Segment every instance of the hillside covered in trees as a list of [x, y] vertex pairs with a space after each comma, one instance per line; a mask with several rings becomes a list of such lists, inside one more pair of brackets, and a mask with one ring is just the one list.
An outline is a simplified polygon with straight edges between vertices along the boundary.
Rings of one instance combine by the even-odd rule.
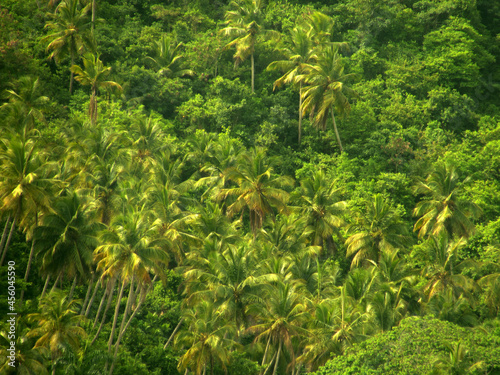
[[[268, 0], [2, 0], [0, 7], [0, 249], [0, 374], [202, 375], [397, 374], [500, 374], [500, 3], [483, 0]], [[16, 325], [8, 323], [13, 311]]]

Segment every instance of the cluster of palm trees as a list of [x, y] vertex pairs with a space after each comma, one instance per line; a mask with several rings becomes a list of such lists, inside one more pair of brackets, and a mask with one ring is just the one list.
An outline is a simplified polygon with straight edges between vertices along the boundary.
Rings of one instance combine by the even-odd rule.
[[[273, 61], [268, 67], [269, 70], [279, 70], [285, 74], [275, 81], [274, 88], [289, 84], [299, 88], [299, 107], [298, 142], [301, 143], [302, 119], [305, 114], [309, 113], [314, 126], [321, 130], [326, 131], [327, 120], [331, 117], [340, 152], [344, 151], [338, 130], [334, 112], [336, 111], [343, 116], [350, 112], [350, 104], [347, 96], [355, 97], [356, 93], [346, 85], [346, 81], [352, 78], [354, 74], [345, 74], [340, 52], [348, 50], [347, 43], [334, 42], [333, 20], [325, 14], [316, 11], [304, 17], [300, 23], [285, 36], [285, 44], [278, 50], [286, 60]], [[265, 29], [265, 17], [262, 0], [231, 1], [231, 10], [226, 12], [226, 27], [221, 30], [223, 34], [234, 38], [225, 48], [236, 46], [234, 57], [236, 65], [250, 57], [251, 61], [251, 92], [255, 91], [255, 64], [254, 60], [255, 48], [259, 41], [266, 40], [277, 40], [281, 37], [277, 31]]]
[[[243, 349], [262, 365], [262, 373], [299, 373], [302, 368], [313, 370], [349, 345], [379, 331], [387, 331], [408, 314], [430, 313], [461, 324], [472, 324], [478, 317], [473, 313], [474, 291], [484, 287], [493, 302], [498, 276], [492, 275], [477, 283], [459, 272], [472, 263], [460, 260], [457, 253], [473, 230], [472, 220], [480, 213], [476, 205], [460, 199], [457, 174], [448, 166], [439, 167], [415, 188], [422, 198], [414, 210], [425, 266], [415, 270], [403, 259], [413, 243], [398, 210], [380, 194], [367, 201], [364, 208], [353, 210], [337, 185], [323, 170], [297, 181], [274, 173], [273, 160], [261, 149], [245, 150], [238, 140], [199, 131], [184, 142], [169, 137], [153, 117], [134, 120], [126, 133], [123, 125], [103, 128], [90, 122], [66, 128], [54, 145], [45, 145], [36, 132], [23, 129], [3, 138], [0, 153], [3, 177], [0, 186], [1, 209], [5, 225], [1, 241], [3, 258], [8, 259], [9, 238], [18, 227], [32, 244], [25, 282], [33, 261], [46, 283], [42, 292], [45, 309], [58, 301], [53, 297], [64, 281], [71, 283], [65, 308], [90, 321], [84, 325], [88, 340], [97, 341], [115, 300], [108, 340], [108, 371], [112, 372], [121, 341], [155, 281], [168, 269], [176, 269], [183, 277], [183, 309], [180, 324], [171, 342], [181, 354], [179, 369], [199, 374], [227, 366], [234, 352]], [[40, 326], [29, 335], [37, 339], [35, 348], [46, 347], [56, 369], [63, 351], [47, 346], [40, 335], [47, 323], [37, 314], [31, 320]], [[80, 311], [73, 307], [75, 285], [88, 285]], [[68, 348], [78, 348], [72, 340], [84, 340], [84, 334], [70, 323], [76, 338], [65, 340]], [[351, 271], [346, 273], [345, 267], [331, 259], [351, 261]], [[30, 113], [21, 110], [20, 128]], [[51, 146], [54, 160], [45, 150]]]

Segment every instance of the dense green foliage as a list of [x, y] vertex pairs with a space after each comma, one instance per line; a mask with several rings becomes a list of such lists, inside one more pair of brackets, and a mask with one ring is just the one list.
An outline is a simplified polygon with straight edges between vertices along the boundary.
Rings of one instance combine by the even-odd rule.
[[[8, 366], [8, 323], [0, 322], [0, 372], [35, 374], [283, 374], [499, 373], [500, 245], [500, 71], [496, 62], [500, 57], [500, 7], [484, 0], [303, 1], [299, 0], [170, 1], [150, 0], [3, 0], [0, 9], [0, 288], [7, 290], [8, 261], [16, 261], [16, 370]], [[0, 311], [5, 317], [9, 300], [1, 297]]]

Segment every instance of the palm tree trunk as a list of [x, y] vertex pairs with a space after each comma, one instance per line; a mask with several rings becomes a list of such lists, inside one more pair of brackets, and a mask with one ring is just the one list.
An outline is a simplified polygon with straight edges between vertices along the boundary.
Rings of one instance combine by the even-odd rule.
[[[95, 328], [95, 327], [100, 316], [100, 313], [102, 309], [105, 298], [111, 293], [111, 282], [108, 278], [106, 285], [106, 286], [103, 292], [103, 295], [100, 302], [98, 310], [94, 319], [94, 323], [92, 329]], [[109, 303], [109, 297], [108, 299], [108, 305]]]
[[302, 122], [302, 109], [301, 111], [302, 103], [302, 82], [300, 82], [299, 93], [299, 109], [298, 136], [298, 141], [299, 147], [301, 144], [301, 140]]
[[254, 56], [253, 52], [251, 55], [251, 92], [254, 93], [254, 89], [255, 73]]
[[[36, 240], [32, 239], [32, 244], [31, 246], [29, 258], [25, 274], [24, 279], [25, 282], [27, 282], [33, 258], [34, 252], [35, 241]], [[22, 290], [21, 293], [20, 298], [19, 305], [22, 306], [22, 304], [24, 296], [24, 290]]]
[[262, 368], [261, 373], [261, 375], [264, 370], [264, 367], [266, 359], [268, 352], [269, 347], [270, 345], [271, 335], [269, 335], [269, 336], [266, 347], [263, 358], [261, 366]]
[[331, 109], [331, 113], [332, 117], [333, 125], [337, 140], [340, 150], [341, 154], [343, 151], [343, 149], [339, 134], [336, 123], [334, 113], [334, 109], [332, 104]]
[[264, 373], [261, 375], [266, 375], [267, 371], [271, 368], [271, 366], [275, 359], [277, 354], [277, 351], [273, 356], [270, 362], [269, 363], [269, 364], [265, 369]]
[[85, 298], [80, 311], [80, 315], [82, 315], [85, 310], [90, 297], [91, 290], [94, 283], [95, 274], [93, 272], [92, 275], [85, 297]]
[[[74, 74], [72, 70], [71, 69], [70, 77], [70, 81], [69, 92], [71, 96], [73, 89]], [[73, 52], [71, 52], [71, 63], [70, 70], [74, 63], [75, 58]]]
[[[95, 299], [96, 294], [99, 288], [101, 281], [97, 279], [92, 296], [87, 306], [86, 307], [84, 316], [87, 318], [91, 308]], [[104, 299], [105, 294], [106, 296], [106, 292], [103, 293], [103, 298], [101, 301], [101, 303]], [[102, 306], [100, 303], [99, 308], [103, 307]]]
[[0, 265], [1, 267], [5, 259], [7, 252], [9, 246], [17, 223], [18, 217], [20, 216], [18, 211], [18, 213], [15, 216], [13, 221], [11, 227], [5, 246], [3, 250], [2, 256], [0, 261]]
[[115, 344], [115, 348], [112, 361], [111, 367], [108, 375], [112, 375], [115, 365], [119, 347], [119, 345], [125, 331], [124, 329], [126, 320], [127, 320], [127, 316], [132, 304], [132, 300], [135, 298], [134, 291], [134, 274], [132, 274], [132, 278], [130, 282], [129, 293], [126, 306], [123, 315], [122, 320], [118, 334], [117, 340]]
[[96, 7], [96, 0], [93, 0], [92, 3], [92, 34], [94, 33], [95, 27], [95, 23]]
[[44, 283], [44, 287], [42, 291], [41, 297], [43, 298], [45, 296], [47, 288], [49, 283], [50, 277], [50, 275], [47, 275], [45, 285]]
[[[116, 278], [113, 278], [111, 282], [110, 288], [109, 291], [108, 299], [104, 313], [102, 318], [101, 323], [91, 343], [92, 346], [97, 339], [104, 325], [107, 312], [108, 311], [111, 304], [112, 298], [114, 293]], [[94, 323], [94, 328], [97, 321], [98, 316], [96, 316], [96, 319]]]
[[2, 235], [0, 245], [0, 251], [1, 253], [4, 246], [5, 242], [7, 238], [8, 228], [10, 222], [11, 216], [10, 214], [7, 218]]
[[280, 339], [279, 347], [278, 349], [277, 356], [273, 372], [273, 375], [276, 375], [277, 370], [279, 362], [282, 346], [282, 339]]
[[68, 300], [71, 301], [73, 296], [76, 285], [76, 283], [78, 278], [77, 274], [74, 278], [70, 292], [68, 296]]
[[58, 275], [55, 281], [51, 290], [51, 293], [56, 289], [57, 285], [57, 284], [61, 278], [62, 276], [62, 270]]
[[181, 318], [171, 335], [166, 343], [163, 348], [164, 350], [166, 349], [181, 326], [185, 318]]
[[116, 330], [117, 321], [119, 313], [121, 299], [122, 297], [124, 288], [126, 284], [126, 280], [125, 278], [122, 282], [122, 283], [116, 303], [115, 307], [114, 320], [113, 318], [112, 328], [108, 342], [108, 353], [111, 354], [111, 349]]
[[[109, 375], [112, 375], [118, 352], [118, 350], [121, 340], [125, 333], [130, 323], [137, 313], [145, 300], [147, 295], [153, 286], [156, 279], [156, 275], [152, 281], [150, 285], [145, 292], [143, 296], [142, 292], [139, 300], [139, 304], [137, 305], [125, 326], [121, 329], [115, 344], [115, 349], [112, 366], [111, 366]], [[123, 321], [125, 321], [125, 315], [121, 325], [123, 326]], [[135, 299], [132, 296], [131, 300]], [[139, 288], [139, 283], [138, 286]], [[128, 306], [128, 301], [127, 304]]]

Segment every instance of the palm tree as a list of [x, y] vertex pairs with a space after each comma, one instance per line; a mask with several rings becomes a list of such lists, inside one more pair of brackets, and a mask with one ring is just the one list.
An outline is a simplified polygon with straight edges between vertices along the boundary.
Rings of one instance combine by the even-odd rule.
[[154, 50], [154, 57], [145, 57], [148, 61], [152, 62], [155, 69], [159, 75], [170, 78], [187, 76], [191, 76], [195, 75], [195, 72], [189, 69], [182, 69], [179, 67], [179, 63], [183, 57], [179, 52], [183, 44], [182, 42], [178, 43], [164, 34], [161, 39], [155, 43]]
[[42, 95], [39, 79], [31, 76], [24, 76], [17, 81], [12, 90], [6, 90], [4, 97], [8, 102], [3, 104], [0, 108], [0, 113], [4, 112], [6, 116], [6, 122], [14, 125], [13, 128], [23, 131], [25, 135], [34, 128], [35, 121], [44, 121], [44, 117], [41, 110], [49, 100], [47, 97]]
[[175, 345], [178, 347], [188, 347], [187, 351], [180, 357], [178, 367], [182, 371], [190, 369], [197, 375], [205, 374], [207, 368], [209, 365], [211, 374], [214, 375], [214, 367], [216, 361], [220, 362], [224, 369], [229, 359], [230, 348], [235, 344], [231, 337], [234, 337], [235, 328], [232, 322], [226, 320], [223, 314], [208, 301], [202, 301], [193, 309], [185, 310], [183, 314], [186, 322], [185, 324], [186, 330], [181, 330], [177, 335], [175, 339]]
[[[70, 68], [74, 65], [77, 56], [82, 53], [85, 49], [94, 50], [92, 36], [88, 31], [92, 24], [88, 21], [87, 13], [91, 7], [91, 3], [82, 8], [80, 6], [80, 0], [63, 0], [57, 7], [53, 15], [51, 14], [53, 21], [47, 23], [45, 27], [53, 31], [43, 40], [51, 40], [50, 44], [47, 47], [47, 51], [53, 50], [49, 57], [59, 63], [63, 60], [63, 58], [69, 55], [70, 59]], [[73, 88], [73, 72], [71, 72], [69, 90], [71, 95]]]
[[471, 259], [459, 262], [458, 257], [458, 250], [466, 245], [464, 237], [457, 240], [450, 240], [444, 232], [440, 235], [429, 239], [427, 244], [428, 252], [428, 262], [422, 273], [428, 281], [424, 288], [424, 290], [429, 300], [435, 295], [447, 290], [451, 290], [454, 296], [458, 297], [462, 294], [466, 294], [471, 290], [477, 289], [477, 285], [468, 277], [459, 273], [463, 268], [470, 267], [475, 267], [476, 263]]
[[251, 61], [251, 91], [254, 92], [255, 70], [254, 56], [255, 48], [259, 36], [263, 36], [266, 38], [276, 37], [277, 33], [273, 31], [265, 29], [263, 25], [264, 21], [264, 15], [262, 11], [263, 5], [263, 0], [240, 0], [236, 1], [231, 1], [230, 6], [235, 10], [227, 11], [225, 17], [227, 26], [220, 31], [225, 35], [236, 38], [227, 44], [226, 48], [236, 46], [236, 52], [234, 55], [236, 65], [250, 57]]
[[99, 55], [95, 55], [91, 53], [85, 53], [82, 58], [84, 67], [83, 69], [77, 65], [71, 65], [71, 72], [77, 75], [75, 79], [83, 85], [89, 85], [91, 89], [91, 94], [89, 106], [89, 116], [91, 120], [91, 124], [94, 126], [97, 120], [98, 115], [97, 96], [99, 90], [104, 90], [109, 91], [113, 90], [121, 92], [122, 88], [117, 82], [105, 80], [110, 73], [111, 69], [110, 67], [105, 67], [99, 57]]
[[45, 155], [37, 149], [36, 141], [14, 138], [8, 140], [4, 139], [0, 140], [0, 174], [2, 178], [0, 182], [0, 210], [8, 213], [12, 219], [11, 229], [7, 238], [5, 230], [1, 243], [5, 244], [0, 262], [2, 264], [15, 228], [18, 224], [24, 227], [29, 226], [29, 220], [37, 215], [39, 210], [45, 209], [50, 206], [49, 197], [49, 189], [57, 184], [56, 180], [47, 177], [50, 164], [45, 161]]
[[200, 294], [205, 296], [210, 295], [209, 299], [214, 301], [214, 306], [230, 321], [234, 322], [237, 331], [248, 323], [247, 315], [248, 304], [258, 299], [258, 290], [260, 285], [275, 279], [272, 275], [258, 275], [258, 264], [255, 252], [251, 248], [244, 246], [230, 246], [222, 253], [212, 253], [204, 267], [188, 269], [184, 274], [187, 282], [198, 284], [198, 290], [191, 292], [189, 298], [195, 300]]
[[343, 243], [343, 238], [340, 232], [340, 228], [346, 224], [342, 217], [346, 212], [347, 203], [339, 198], [339, 191], [335, 186], [335, 181], [329, 182], [324, 172], [320, 169], [310, 178], [305, 178], [300, 181], [299, 202], [302, 203], [302, 214], [307, 218], [307, 222], [312, 231], [312, 243], [315, 245], [324, 246], [324, 241], [326, 241], [327, 246], [331, 246], [332, 235], [336, 234]]
[[266, 159], [264, 151], [260, 149], [254, 149], [254, 151], [241, 155], [238, 166], [227, 171], [228, 179], [236, 183], [239, 187], [222, 189], [217, 197], [222, 200], [232, 197], [236, 197], [236, 201], [227, 207], [228, 215], [232, 215], [245, 209], [248, 208], [250, 212], [250, 226], [255, 238], [258, 229], [262, 227], [263, 222], [267, 214], [274, 214], [273, 206], [277, 208], [279, 212], [287, 212], [286, 204], [289, 194], [281, 188], [293, 185], [293, 179], [287, 176], [274, 176], [272, 167], [266, 163]]
[[[111, 277], [120, 277], [122, 282], [116, 304], [111, 333], [108, 342], [108, 351], [110, 355], [115, 334], [122, 294], [126, 286], [129, 285], [129, 295], [126, 308], [123, 314], [121, 331], [123, 330], [127, 315], [135, 299], [134, 292], [134, 282], [140, 285], [151, 284], [150, 271], [161, 275], [163, 266], [168, 263], [168, 255], [163, 246], [163, 241], [157, 237], [158, 229], [150, 223], [148, 211], [140, 210], [117, 216], [110, 225], [109, 229], [103, 232], [101, 238], [103, 244], [95, 249], [95, 257], [98, 270], [103, 270], [102, 278]], [[115, 348], [114, 364], [116, 359], [118, 342]]]
[[35, 247], [38, 255], [42, 260], [42, 267], [45, 273], [56, 275], [63, 273], [71, 277], [86, 278], [92, 271], [92, 254], [98, 243], [96, 236], [97, 231], [103, 227], [91, 219], [88, 211], [74, 192], [66, 196], [56, 199], [52, 207], [52, 212], [42, 217], [41, 223], [34, 232]]
[[11, 345], [11, 340], [9, 332], [6, 331], [0, 332], [0, 358], [5, 359], [5, 363], [0, 363], [0, 373], [7, 374], [44, 375], [48, 375], [49, 374], [45, 365], [44, 364], [44, 356], [46, 349], [42, 347], [33, 347], [34, 343], [34, 340], [28, 337], [30, 330], [26, 325], [25, 318], [18, 318], [16, 320], [15, 359], [15, 367], [9, 366], [8, 356], [10, 355], [8, 351]]
[[283, 353], [283, 346], [287, 349], [291, 359], [291, 365], [294, 366], [296, 358], [294, 348], [294, 341], [299, 338], [307, 334], [307, 330], [302, 326], [306, 317], [306, 306], [302, 295], [291, 283], [278, 281], [277, 283], [271, 284], [267, 284], [267, 289], [263, 295], [265, 299], [259, 304], [252, 305], [258, 318], [258, 322], [247, 330], [258, 334], [256, 340], [266, 340], [267, 342], [262, 362], [262, 366], [266, 365], [269, 350], [271, 342], [278, 347], [275, 356], [269, 365], [274, 361], [274, 366], [273, 375], [276, 375], [281, 356]]
[[413, 214], [420, 217], [414, 227], [414, 231], [419, 231], [419, 237], [422, 238], [429, 235], [435, 236], [444, 231], [450, 236], [464, 237], [467, 238], [474, 232], [474, 225], [471, 220], [478, 217], [481, 213], [481, 209], [474, 203], [460, 198], [461, 190], [458, 176], [455, 170], [451, 165], [439, 164], [429, 176], [415, 187], [415, 193], [425, 195], [425, 198], [418, 203], [415, 208]]
[[286, 59], [272, 62], [267, 68], [267, 70], [279, 70], [285, 74], [277, 79], [273, 85], [273, 90], [280, 87], [284, 84], [290, 84], [295, 85], [299, 84], [299, 104], [298, 143], [301, 144], [302, 118], [302, 113], [301, 109], [302, 103], [302, 81], [298, 79], [304, 72], [304, 68], [310, 61], [311, 57], [313, 54], [313, 47], [312, 40], [305, 29], [300, 27], [296, 27], [289, 31], [290, 35], [289, 39], [291, 46], [280, 50]]
[[347, 115], [350, 111], [351, 106], [346, 95], [351, 96], [356, 96], [355, 91], [346, 86], [345, 82], [355, 75], [351, 74], [344, 74], [344, 69], [338, 51], [339, 47], [334, 44], [330, 44], [316, 53], [312, 58], [315, 62], [304, 66], [305, 74], [297, 78], [305, 83], [306, 87], [302, 90], [303, 100], [301, 110], [303, 114], [309, 113], [315, 125], [322, 130], [326, 130], [327, 117], [331, 114], [332, 121], [339, 148], [342, 153], [343, 149], [336, 123], [334, 112], [335, 110], [342, 116]]
[[399, 216], [396, 210], [391, 207], [380, 194], [374, 196], [373, 201], [367, 204], [367, 212], [358, 216], [355, 223], [350, 226], [349, 232], [356, 232], [345, 241], [348, 246], [347, 252], [347, 256], [355, 255], [352, 261], [352, 267], [359, 265], [363, 261], [369, 259], [378, 262], [380, 255], [382, 251], [391, 251], [396, 248], [405, 245], [409, 239], [406, 235], [407, 231], [406, 227]]
[[444, 355], [434, 361], [433, 370], [429, 373], [432, 375], [454, 375], [471, 374], [478, 370], [484, 370], [485, 364], [481, 361], [471, 364], [467, 357], [469, 352], [461, 341], [451, 344], [447, 342], [445, 343], [448, 354], [448, 356]]
[[28, 337], [38, 338], [35, 344], [35, 348], [40, 347], [45, 347], [49, 349], [51, 354], [52, 368], [52, 374], [56, 374], [56, 366], [55, 362], [62, 354], [63, 350], [67, 349], [78, 350], [80, 346], [80, 342], [86, 335], [85, 330], [80, 325], [83, 319], [83, 317], [77, 313], [75, 306], [76, 300], [68, 300], [66, 296], [60, 292], [53, 292], [40, 300], [38, 313], [29, 314], [28, 319], [33, 322], [37, 322], [38, 327], [34, 328], [28, 333]]

